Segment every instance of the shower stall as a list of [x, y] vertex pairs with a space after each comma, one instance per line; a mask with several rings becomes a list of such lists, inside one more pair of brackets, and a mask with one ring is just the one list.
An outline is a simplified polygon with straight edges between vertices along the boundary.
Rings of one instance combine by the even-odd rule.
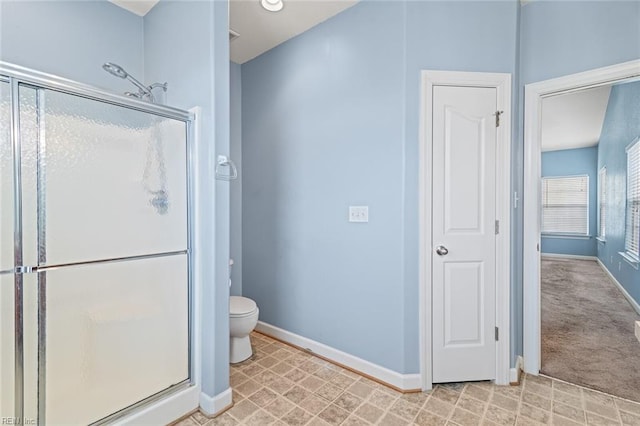
[[190, 149], [194, 122], [192, 113], [114, 94], [5, 63], [0, 63], [0, 415], [3, 423], [61, 425], [100, 424], [123, 419], [194, 387], [192, 285]]

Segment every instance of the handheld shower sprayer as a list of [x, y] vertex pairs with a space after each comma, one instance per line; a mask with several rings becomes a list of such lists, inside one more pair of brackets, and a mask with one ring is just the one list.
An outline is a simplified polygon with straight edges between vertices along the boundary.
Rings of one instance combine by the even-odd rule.
[[146, 86], [138, 80], [132, 76], [119, 65], [111, 62], [105, 62], [102, 66], [104, 70], [117, 77], [129, 80], [132, 84], [138, 88], [138, 92], [125, 92], [125, 95], [141, 99], [146, 99], [155, 104], [155, 98], [152, 91], [153, 89], [160, 88], [165, 92], [167, 91], [168, 83], [154, 83], [148, 86]]

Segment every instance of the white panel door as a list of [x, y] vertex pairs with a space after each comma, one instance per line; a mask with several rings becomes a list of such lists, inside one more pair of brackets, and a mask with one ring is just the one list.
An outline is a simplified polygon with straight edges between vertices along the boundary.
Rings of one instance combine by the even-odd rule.
[[495, 265], [496, 171], [495, 167], [497, 90], [493, 88], [470, 87], [433, 86], [433, 204], [432, 221], [433, 383], [486, 380], [495, 379]]

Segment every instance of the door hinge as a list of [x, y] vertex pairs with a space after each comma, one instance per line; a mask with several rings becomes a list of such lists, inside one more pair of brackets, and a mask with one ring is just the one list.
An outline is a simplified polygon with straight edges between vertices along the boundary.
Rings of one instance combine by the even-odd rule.
[[496, 325], [495, 330], [495, 341], [499, 341], [499, 329]]
[[540, 250], [540, 247], [539, 242], [536, 247], [537, 252], [541, 251]]
[[504, 111], [497, 111], [494, 113], [495, 117], [495, 121], [496, 127], [499, 127], [500, 125], [500, 115], [504, 113]]
[[495, 235], [498, 235], [499, 233], [500, 227], [499, 220], [496, 220], [495, 223]]

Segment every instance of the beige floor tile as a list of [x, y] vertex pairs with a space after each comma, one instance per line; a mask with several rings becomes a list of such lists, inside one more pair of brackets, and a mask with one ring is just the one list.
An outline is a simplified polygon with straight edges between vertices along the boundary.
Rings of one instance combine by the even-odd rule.
[[316, 391], [315, 394], [328, 400], [328, 401], [332, 401], [336, 399], [344, 390], [325, 382], [325, 384]]
[[432, 394], [432, 399], [435, 398], [453, 405], [457, 403], [458, 398], [460, 397], [460, 393], [443, 387], [437, 387]]
[[451, 416], [450, 420], [461, 426], [474, 426], [479, 425], [481, 421], [481, 417], [477, 415], [460, 408], [456, 408]]
[[247, 398], [259, 407], [265, 407], [270, 404], [278, 398], [278, 394], [270, 389], [264, 387], [259, 390]]
[[371, 423], [375, 423], [381, 418], [384, 413], [382, 409], [368, 403], [365, 403], [355, 410], [355, 415]]
[[225, 412], [211, 421], [207, 423], [206, 422], [206, 426], [234, 426], [240, 424], [237, 420], [230, 416], [228, 412]]
[[587, 423], [582, 422], [578, 422], [566, 418], [556, 414], [553, 414], [552, 419], [552, 424], [555, 426], [573, 426], [584, 425]]
[[272, 415], [278, 418], [282, 417], [284, 415], [290, 411], [296, 406], [294, 404], [283, 397], [279, 396], [270, 404], [263, 408]]
[[422, 410], [418, 413], [414, 423], [420, 426], [440, 426], [446, 424], [446, 419], [428, 411]]
[[246, 420], [243, 423], [243, 425], [250, 426], [257, 426], [270, 425], [274, 423], [277, 419], [265, 411], [263, 410], [259, 410], [252, 415]]
[[367, 400], [371, 404], [383, 410], [385, 410], [392, 405], [395, 400], [400, 397], [397, 395], [392, 395], [386, 392], [376, 389], [369, 396]]
[[348, 392], [344, 392], [336, 398], [332, 403], [343, 409], [350, 412], [354, 412], [356, 408], [360, 406], [363, 401], [362, 399]]
[[470, 396], [481, 401], [485, 402], [489, 401], [492, 393], [490, 388], [477, 386], [473, 384], [469, 384], [463, 391], [463, 395]]
[[292, 388], [283, 394], [283, 396], [292, 402], [298, 404], [312, 394], [312, 392], [305, 389], [297, 385]]
[[582, 409], [556, 402], [554, 402], [553, 407], [553, 413], [564, 417], [580, 423], [585, 423], [585, 413]]
[[212, 418], [205, 415], [202, 412], [198, 411], [191, 416], [196, 422], [202, 425], [209, 422]]
[[389, 409], [388, 411], [393, 414], [408, 421], [413, 420], [417, 415], [420, 409], [417, 405], [413, 404], [402, 399], [398, 399]]
[[284, 415], [281, 419], [285, 424], [292, 426], [302, 426], [306, 424], [311, 420], [313, 416], [304, 410], [298, 407], [296, 407], [291, 411]]
[[547, 411], [530, 405], [525, 403], [521, 403], [519, 414], [537, 422], [545, 424], [549, 424], [551, 419], [551, 415], [550, 411]]
[[623, 425], [628, 426], [640, 426], [640, 416], [635, 415], [623, 411], [619, 411], [620, 415]]
[[505, 396], [496, 392], [492, 396], [491, 403], [496, 406], [509, 411], [517, 412], [519, 405], [519, 400]]
[[587, 415], [587, 424], [595, 426], [618, 426], [621, 424], [619, 421], [612, 419], [603, 417], [593, 413], [587, 412], [586, 417]]
[[349, 416], [349, 412], [333, 404], [331, 404], [326, 408], [318, 414], [318, 417], [332, 425], [339, 425]]
[[380, 425], [389, 426], [406, 426], [408, 423], [404, 420], [401, 418], [396, 416], [396, 415], [389, 413], [387, 413], [381, 420], [379, 423]]
[[425, 404], [423, 408], [424, 409], [447, 419], [454, 410], [454, 405], [436, 398], [430, 398]]
[[226, 412], [237, 420], [242, 421], [246, 419], [259, 409], [257, 405], [252, 402], [248, 400], [243, 400], [232, 407]]
[[457, 406], [471, 412], [482, 416], [487, 405], [487, 403], [469, 396], [465, 393], [458, 399]]
[[500, 425], [514, 425], [517, 417], [516, 412], [504, 410], [494, 405], [489, 405], [486, 410], [485, 415], [485, 419], [489, 420], [494, 423]]
[[621, 399], [543, 376], [523, 375], [521, 386], [496, 386], [489, 382], [437, 384], [432, 391], [403, 394], [353, 372], [264, 336], [253, 333], [254, 356], [248, 360], [231, 366], [230, 379], [233, 389], [234, 406], [221, 416], [211, 420], [199, 412], [180, 422], [178, 426], [211, 426], [220, 425], [325, 426], [332, 425], [357, 426], [380, 425], [384, 426], [407, 425], [497, 426], [506, 425], [537, 426], [546, 424], [562, 426], [597, 425], [640, 426], [640, 404]]
[[306, 398], [298, 404], [300, 406], [312, 414], [317, 415], [331, 404], [325, 399], [318, 396], [313, 393]]
[[612, 419], [619, 419], [617, 408], [616, 410], [615, 404], [610, 406], [611, 405], [603, 405], [593, 401], [593, 400], [585, 397], [585, 408], [587, 412], [594, 413], [600, 416], [605, 417]]

